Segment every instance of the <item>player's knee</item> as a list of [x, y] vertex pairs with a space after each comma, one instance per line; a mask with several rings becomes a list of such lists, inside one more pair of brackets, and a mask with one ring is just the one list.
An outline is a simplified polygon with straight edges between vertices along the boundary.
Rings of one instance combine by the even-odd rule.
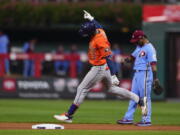
[[77, 89], [77, 93], [82, 93], [83, 89], [82, 87], [78, 86]]
[[88, 89], [82, 87], [78, 87], [77, 90], [77, 94], [80, 95], [86, 95], [88, 93]]

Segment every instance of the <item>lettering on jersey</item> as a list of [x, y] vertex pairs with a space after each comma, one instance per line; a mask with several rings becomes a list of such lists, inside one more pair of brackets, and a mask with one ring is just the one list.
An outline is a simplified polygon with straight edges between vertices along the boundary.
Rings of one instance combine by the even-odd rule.
[[139, 55], [139, 57], [142, 57], [146, 55], [145, 51], [141, 51]]

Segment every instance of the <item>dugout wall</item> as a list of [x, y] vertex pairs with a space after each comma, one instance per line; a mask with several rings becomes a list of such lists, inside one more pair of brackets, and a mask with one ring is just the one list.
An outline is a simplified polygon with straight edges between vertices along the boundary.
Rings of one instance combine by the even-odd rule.
[[[175, 73], [177, 72], [178, 68], [174, 67], [174, 70], [171, 69], [173, 68], [168, 68], [170, 63], [169, 60], [172, 60], [172, 57], [170, 56], [170, 52], [174, 51], [174, 55], [180, 53], [180, 50], [176, 51], [169, 47], [171, 45], [171, 46], [174, 45], [169, 42], [168, 39], [169, 34], [167, 33], [176, 33], [180, 32], [180, 23], [154, 23], [144, 22], [143, 25], [143, 29], [148, 37], [155, 47], [157, 51], [158, 63], [158, 76], [160, 80], [160, 81], [165, 89], [165, 91], [162, 95], [158, 96], [157, 96], [153, 94], [154, 99], [163, 99], [166, 97], [173, 97], [167, 93], [170, 93], [167, 91], [176, 92], [180, 91], [177, 86], [172, 86], [175, 85], [180, 85], [177, 83], [175, 84], [170, 82], [168, 78], [170, 77], [169, 75], [172, 74], [171, 77], [173, 79], [176, 79], [176, 75]], [[171, 65], [172, 63], [175, 65], [177, 64], [174, 64], [178, 61], [171, 61]], [[178, 98], [178, 94], [175, 94], [174, 97]], [[179, 47], [180, 45], [180, 44], [178, 45]], [[172, 38], [171, 39], [172, 41]]]
[[[167, 40], [166, 45], [167, 53], [168, 55], [167, 60], [169, 64], [167, 64], [167, 79], [166, 79], [168, 83], [167, 84], [167, 93], [168, 97], [180, 97], [180, 31], [171, 31], [166, 34], [166, 40]], [[172, 71], [174, 72], [171, 72]]]

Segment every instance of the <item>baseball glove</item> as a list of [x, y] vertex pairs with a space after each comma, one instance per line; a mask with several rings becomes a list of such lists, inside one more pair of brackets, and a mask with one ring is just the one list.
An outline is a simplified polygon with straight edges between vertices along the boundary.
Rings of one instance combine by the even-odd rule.
[[158, 79], [157, 79], [153, 81], [153, 90], [156, 95], [160, 95], [164, 90], [162, 86], [160, 84]]

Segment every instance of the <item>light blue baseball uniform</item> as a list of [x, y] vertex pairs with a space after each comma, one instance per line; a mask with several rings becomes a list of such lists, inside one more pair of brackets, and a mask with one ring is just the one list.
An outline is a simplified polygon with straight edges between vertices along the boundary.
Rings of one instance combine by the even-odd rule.
[[[156, 52], [152, 44], [150, 43], [148, 43], [143, 46], [137, 46], [133, 53], [131, 54], [135, 59], [134, 65], [133, 69], [135, 70], [134, 76], [133, 78], [131, 91], [135, 93], [141, 98], [143, 98], [144, 97], [145, 81], [146, 70], [148, 69], [146, 82], [147, 96], [147, 101], [148, 111], [147, 116], [142, 116], [142, 121], [147, 122], [151, 122], [151, 90], [153, 79], [153, 75], [151, 67], [149, 65], [147, 69], [147, 65], [152, 62], [156, 62], [157, 61]], [[134, 113], [136, 109], [137, 105], [132, 99], [129, 103], [128, 110], [123, 118], [129, 120], [133, 120], [134, 118]]]

